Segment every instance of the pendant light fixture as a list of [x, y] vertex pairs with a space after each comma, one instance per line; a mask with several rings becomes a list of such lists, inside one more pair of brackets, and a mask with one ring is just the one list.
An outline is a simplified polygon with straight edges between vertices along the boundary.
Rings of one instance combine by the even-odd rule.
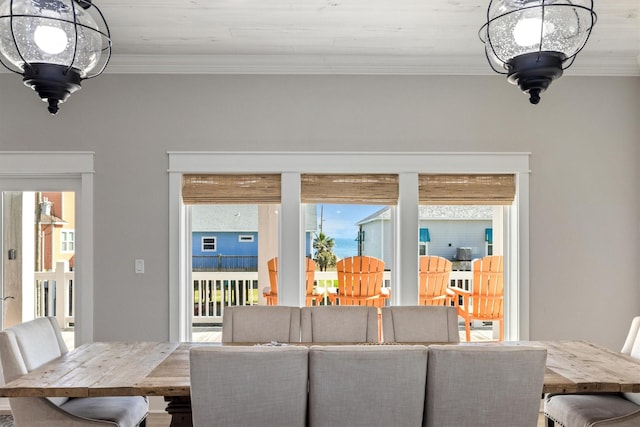
[[487, 21], [480, 29], [480, 38], [485, 44], [485, 52], [490, 65], [495, 72], [508, 75], [508, 81], [519, 86], [522, 91], [529, 94], [531, 104], [537, 104], [540, 100], [540, 93], [546, 90], [552, 82], [563, 74], [563, 70], [571, 66], [577, 55], [584, 47], [590, 35], [596, 19], [592, 0], [491, 0], [487, 12]]
[[101, 11], [89, 0], [6, 0], [0, 6], [0, 63], [9, 70], [23, 76], [24, 83], [36, 91], [43, 100], [48, 103], [48, 109], [51, 114], [57, 114], [59, 103], [63, 103], [72, 93], [80, 89], [80, 81], [101, 75], [108, 63], [111, 55], [111, 41], [108, 26]]

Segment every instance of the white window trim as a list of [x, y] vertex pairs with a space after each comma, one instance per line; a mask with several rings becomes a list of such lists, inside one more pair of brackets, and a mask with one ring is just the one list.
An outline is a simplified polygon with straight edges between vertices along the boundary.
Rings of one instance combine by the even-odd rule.
[[[74, 288], [75, 298], [75, 346], [93, 342], [94, 320], [94, 252], [93, 229], [94, 216], [93, 212], [94, 184], [94, 152], [73, 152], [67, 151], [45, 152], [34, 151], [30, 152], [12, 151], [10, 152], [0, 152], [0, 191], [73, 191], [76, 195], [76, 229], [78, 233], [76, 240], [76, 259], [75, 282], [83, 285]], [[23, 310], [23, 314], [33, 312], [33, 306], [27, 311]], [[0, 275], [2, 267], [0, 262]]]
[[398, 283], [418, 283], [418, 258], [416, 253], [415, 230], [419, 227], [417, 182], [419, 173], [516, 173], [516, 199], [512, 208], [504, 208], [504, 227], [506, 264], [505, 269], [505, 283], [515, 283], [519, 286], [505, 290], [505, 335], [507, 339], [529, 339], [529, 193], [530, 153], [428, 153], [404, 152], [400, 153], [380, 152], [371, 153], [337, 152], [169, 152], [169, 226], [170, 248], [169, 259], [170, 287], [170, 339], [180, 341], [191, 339], [191, 316], [187, 290], [191, 281], [189, 237], [187, 231], [187, 208], [181, 202], [181, 183], [183, 173], [282, 173], [282, 197], [280, 222], [289, 226], [280, 228], [281, 287], [279, 296], [283, 305], [302, 305], [303, 298], [302, 291], [295, 286], [287, 287], [285, 283], [299, 283], [303, 280], [304, 266], [295, 262], [304, 249], [304, 234], [299, 190], [301, 173], [397, 173], [400, 179], [399, 205], [391, 210], [394, 227], [394, 243], [397, 269], [393, 273], [393, 303], [397, 305], [415, 304], [417, 300], [417, 286], [398, 287]]
[[[75, 230], [73, 229], [61, 229], [60, 232], [60, 252], [63, 253], [73, 253], [75, 250]], [[67, 235], [71, 234], [73, 237], [73, 239], [69, 241], [70, 240], [63, 240], [62, 236], [64, 235], [62, 234], [67, 234]], [[73, 243], [74, 249], [69, 250], [68, 248], [68, 244], [69, 242]], [[62, 248], [63, 243], [67, 243], [67, 249], [63, 249], [63, 246]]]
[[241, 243], [250, 243], [255, 241], [254, 235], [238, 235], [238, 242]]
[[[217, 252], [217, 236], [201, 236], [201, 252]], [[205, 239], [213, 239], [213, 241], [214, 249], [205, 249], [205, 244]], [[207, 244], [212, 244], [210, 243], [206, 243]]]

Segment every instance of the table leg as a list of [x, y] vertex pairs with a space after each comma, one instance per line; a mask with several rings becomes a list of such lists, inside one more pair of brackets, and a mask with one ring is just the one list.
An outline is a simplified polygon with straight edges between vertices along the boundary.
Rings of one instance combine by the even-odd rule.
[[165, 411], [171, 415], [171, 422], [170, 427], [193, 427], [192, 418], [190, 397], [186, 396], [170, 396], [164, 398], [168, 403]]

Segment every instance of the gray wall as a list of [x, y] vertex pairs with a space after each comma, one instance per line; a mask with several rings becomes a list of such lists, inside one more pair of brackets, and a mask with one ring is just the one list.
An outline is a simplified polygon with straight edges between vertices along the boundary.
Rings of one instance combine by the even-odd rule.
[[[90, 81], [63, 106], [57, 118], [48, 115], [44, 104], [12, 74], [0, 75], [0, 150], [95, 150], [95, 340], [137, 339], [156, 340], [168, 339], [168, 205], [167, 150], [212, 150], [253, 151], [272, 150], [506, 152], [532, 152], [530, 197], [531, 337], [535, 339], [588, 339], [616, 348], [621, 346], [631, 317], [640, 313], [640, 193], [638, 189], [640, 157], [640, 78], [580, 78], [565, 76], [553, 84], [539, 106], [531, 106], [524, 95], [498, 75], [485, 77], [177, 76], [106, 75]], [[146, 260], [146, 274], [136, 276], [132, 264], [137, 257]]]

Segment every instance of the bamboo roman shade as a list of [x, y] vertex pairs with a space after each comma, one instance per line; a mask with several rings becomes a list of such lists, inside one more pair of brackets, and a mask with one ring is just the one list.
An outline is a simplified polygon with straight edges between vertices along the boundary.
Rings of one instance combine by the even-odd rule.
[[301, 174], [301, 203], [319, 203], [387, 205], [393, 205], [397, 204], [399, 190], [398, 183], [398, 175], [392, 174]]
[[515, 197], [515, 176], [511, 174], [435, 174], [420, 174], [419, 179], [419, 203], [434, 205], [511, 205]]
[[276, 204], [281, 202], [281, 176], [277, 174], [184, 174], [183, 178], [182, 195], [184, 204]]

